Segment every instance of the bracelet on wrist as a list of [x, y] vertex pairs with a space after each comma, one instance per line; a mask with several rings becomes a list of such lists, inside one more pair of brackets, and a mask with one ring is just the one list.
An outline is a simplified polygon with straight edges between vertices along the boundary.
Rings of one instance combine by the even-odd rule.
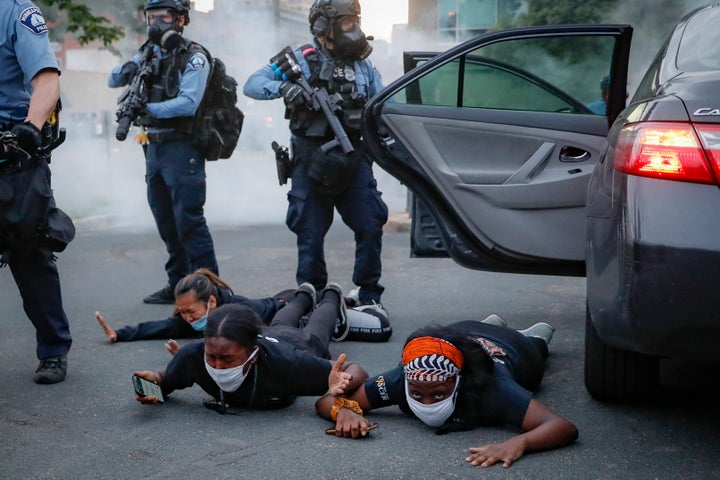
[[357, 401], [347, 399], [343, 397], [338, 397], [335, 401], [332, 407], [331, 412], [331, 419], [336, 422], [338, 413], [341, 408], [346, 408], [351, 410], [357, 414], [363, 416], [363, 411], [359, 405]]

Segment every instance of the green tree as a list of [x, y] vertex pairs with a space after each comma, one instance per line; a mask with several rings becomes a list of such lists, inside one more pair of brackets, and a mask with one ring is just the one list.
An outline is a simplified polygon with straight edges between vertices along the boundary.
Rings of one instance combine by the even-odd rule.
[[601, 23], [615, 5], [618, 0], [527, 0], [528, 8], [527, 13], [518, 16], [513, 23], [517, 26], [545, 25], [562, 24], [574, 24]]
[[125, 24], [135, 31], [142, 27], [138, 19], [138, 11], [142, 10], [144, 0], [93, 0], [92, 10], [80, 0], [36, 0], [47, 19], [55, 23], [57, 27], [50, 32], [55, 40], [60, 40], [65, 32], [73, 33], [82, 45], [97, 40], [101, 41], [105, 47], [110, 47], [112, 43], [124, 36], [126, 27], [117, 24]]

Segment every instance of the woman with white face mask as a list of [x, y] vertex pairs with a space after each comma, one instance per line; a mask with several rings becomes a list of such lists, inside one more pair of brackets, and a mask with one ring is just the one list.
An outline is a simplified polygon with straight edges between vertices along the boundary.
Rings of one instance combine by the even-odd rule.
[[[397, 404], [404, 413], [419, 419], [439, 433], [471, 429], [480, 425], [511, 425], [524, 432], [501, 443], [471, 447], [465, 461], [474, 466], [488, 467], [499, 462], [508, 467], [525, 453], [556, 448], [572, 443], [578, 437], [578, 431], [572, 423], [532, 397], [532, 393], [540, 384], [548, 351], [547, 346], [554, 331], [553, 327], [542, 322], [520, 331], [508, 328], [503, 320], [494, 314], [483, 321], [464, 321], [445, 326], [435, 325], [423, 328], [410, 335], [403, 349], [401, 365], [380, 375], [372, 376], [356, 390], [332, 387], [338, 384], [336, 376], [339, 370], [334, 369], [329, 378], [330, 392], [316, 402], [316, 411], [322, 417], [335, 421], [335, 435], [355, 438], [366, 435], [370, 423], [362, 414], [373, 409]], [[345, 357], [342, 353], [336, 366], [341, 367]]]
[[[231, 304], [216, 308], [209, 314], [203, 341], [196, 341], [181, 347], [163, 372], [141, 371], [135, 374], [160, 385], [164, 397], [173, 392], [196, 384], [215, 399], [214, 406], [224, 413], [227, 407], [268, 409], [285, 407], [291, 404], [297, 396], [322, 395], [327, 391], [328, 377], [333, 364], [328, 349], [329, 342], [337, 333], [338, 318], [344, 314], [341, 289], [335, 284], [329, 284], [318, 296], [319, 303], [315, 306], [314, 292], [299, 290], [295, 298], [276, 314], [269, 326], [263, 326], [257, 314], [246, 306]], [[367, 373], [360, 366], [343, 364], [337, 381], [356, 389], [367, 377]], [[158, 397], [137, 395], [137, 400], [144, 404], [158, 403]], [[304, 318], [309, 313], [306, 323]]]

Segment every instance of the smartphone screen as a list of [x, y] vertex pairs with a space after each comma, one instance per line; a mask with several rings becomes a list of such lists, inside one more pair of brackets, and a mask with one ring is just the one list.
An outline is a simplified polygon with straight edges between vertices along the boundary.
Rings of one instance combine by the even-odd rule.
[[164, 399], [162, 394], [161, 387], [157, 384], [135, 375], [133, 375], [132, 379], [135, 392], [142, 396], [154, 396], [158, 397], [160, 403], [164, 403]]

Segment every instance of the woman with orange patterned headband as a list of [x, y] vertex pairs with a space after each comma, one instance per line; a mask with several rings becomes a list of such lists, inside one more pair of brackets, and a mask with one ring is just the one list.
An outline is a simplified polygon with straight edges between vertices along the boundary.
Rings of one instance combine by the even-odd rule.
[[316, 402], [316, 411], [322, 417], [335, 421], [335, 435], [355, 438], [367, 435], [370, 424], [362, 414], [373, 409], [396, 405], [405, 413], [419, 419], [439, 433], [471, 429], [480, 425], [512, 425], [524, 432], [501, 443], [471, 447], [465, 461], [474, 466], [488, 467], [499, 462], [508, 467], [525, 453], [562, 447], [573, 442], [579, 433], [572, 423], [531, 396], [542, 380], [548, 344], [554, 331], [553, 327], [542, 322], [524, 330], [517, 331], [507, 327], [499, 317], [493, 315], [482, 321], [464, 321], [444, 326], [436, 325], [423, 328], [410, 335], [403, 349], [401, 366], [369, 378], [353, 392], [339, 387], [337, 376], [346, 357], [341, 354], [329, 378], [330, 392]]

